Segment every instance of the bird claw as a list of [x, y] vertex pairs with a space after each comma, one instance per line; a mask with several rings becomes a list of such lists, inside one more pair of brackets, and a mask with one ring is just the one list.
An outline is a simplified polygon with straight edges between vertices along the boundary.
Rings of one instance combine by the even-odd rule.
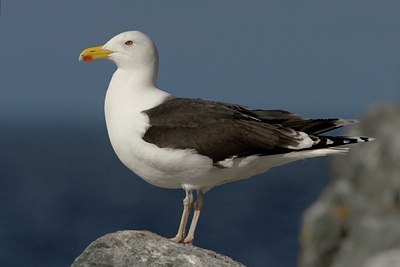
[[169, 238], [169, 240], [177, 243], [183, 243], [184, 242], [184, 238], [179, 236], [176, 236], [172, 238]]
[[188, 237], [190, 236], [186, 237], [183, 241], [184, 244], [188, 244], [192, 245], [193, 243], [194, 238], [192, 237]]
[[193, 243], [194, 238], [193, 237], [189, 237], [189, 236], [185, 238], [184, 237], [176, 236], [172, 238], [169, 238], [169, 240], [177, 243], [189, 244], [192, 245]]

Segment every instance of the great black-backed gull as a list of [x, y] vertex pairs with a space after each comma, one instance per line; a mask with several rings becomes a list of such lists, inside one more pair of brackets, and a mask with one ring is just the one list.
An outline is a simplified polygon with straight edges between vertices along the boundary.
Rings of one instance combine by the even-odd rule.
[[[353, 143], [366, 142], [373, 139], [366, 137], [320, 136], [323, 133], [347, 125], [354, 124], [356, 120], [332, 119], [305, 119], [293, 113], [280, 110], [253, 110], [240, 105], [194, 99], [177, 98], [157, 88], [158, 57], [157, 50], [151, 39], [140, 31], [129, 31], [116, 35], [104, 45], [85, 49], [79, 56], [80, 60], [89, 61], [105, 58], [113, 61], [118, 67], [113, 75], [106, 94], [105, 103], [105, 115], [109, 137], [115, 152], [124, 165], [146, 181], [153, 185], [165, 188], [183, 188], [186, 193], [183, 203], [183, 211], [177, 235], [173, 238], [176, 242], [191, 243], [204, 201], [204, 193], [216, 186], [235, 181], [248, 178], [266, 171], [271, 168], [301, 159], [327, 155], [344, 153], [348, 149], [336, 147]], [[194, 205], [194, 213], [190, 227], [186, 235], [186, 226], [190, 212]], [[197, 199], [194, 203], [193, 191], [197, 192]]]

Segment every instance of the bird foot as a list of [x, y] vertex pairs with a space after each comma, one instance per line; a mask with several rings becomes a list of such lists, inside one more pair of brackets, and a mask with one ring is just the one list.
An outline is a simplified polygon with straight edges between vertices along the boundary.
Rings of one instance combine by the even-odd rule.
[[180, 236], [176, 235], [178, 236], [172, 237], [174, 238], [169, 238], [169, 240], [170, 240], [177, 243], [183, 243], [184, 242], [184, 238]]
[[172, 238], [169, 238], [169, 240], [177, 243], [181, 243], [188, 244], [192, 245], [193, 243], [194, 237], [187, 236], [186, 238], [180, 236], [176, 236]]
[[183, 241], [184, 244], [188, 244], [192, 245], [193, 243], [194, 237], [192, 236], [187, 236]]

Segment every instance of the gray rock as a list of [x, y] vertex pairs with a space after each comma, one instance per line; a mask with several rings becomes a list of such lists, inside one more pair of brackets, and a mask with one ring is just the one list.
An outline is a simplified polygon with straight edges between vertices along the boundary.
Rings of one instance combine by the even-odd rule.
[[366, 264], [361, 267], [396, 267], [400, 266], [400, 249], [396, 249], [392, 250], [386, 251], [382, 253], [376, 254], [367, 258]]
[[[366, 144], [354, 145], [346, 156], [333, 158], [333, 179], [318, 200], [304, 213], [301, 237], [302, 251], [300, 257], [299, 267], [344, 267], [377, 266], [381, 267], [400, 266], [398, 257], [393, 257], [393, 251], [400, 251], [400, 105], [374, 107], [362, 119], [360, 124], [352, 130], [351, 134], [375, 137], [376, 141]], [[397, 264], [390, 264], [397, 260]]]
[[118, 231], [118, 232], [107, 234], [99, 238], [89, 245], [79, 257], [73, 262], [72, 267], [87, 267], [91, 266], [111, 267], [144, 266], [175, 266], [179, 267], [194, 266], [230, 266], [228, 267], [245, 266], [228, 257], [215, 252], [190, 245], [178, 244], [148, 231]]

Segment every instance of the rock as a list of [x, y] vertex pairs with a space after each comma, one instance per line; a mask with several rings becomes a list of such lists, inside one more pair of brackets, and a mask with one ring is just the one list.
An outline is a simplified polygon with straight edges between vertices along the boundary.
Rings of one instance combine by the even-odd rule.
[[352, 130], [351, 135], [363, 135], [377, 138], [374, 142], [352, 146], [347, 156], [334, 158], [333, 165], [333, 179], [318, 200], [304, 214], [302, 227], [301, 238], [302, 249], [298, 266], [305, 267], [378, 267], [400, 266], [400, 254], [394, 255], [394, 251], [400, 252], [400, 105], [392, 105], [390, 106], [380, 106], [370, 110], [362, 119], [360, 124]]
[[190, 245], [178, 244], [148, 231], [118, 231], [118, 232], [107, 234], [99, 238], [90, 244], [78, 258], [73, 262], [72, 267], [82, 267], [97, 266], [108, 267], [159, 266], [175, 266], [179, 267], [190, 266], [245, 266], [228, 257], [215, 252]]
[[368, 258], [367, 259], [366, 264], [362, 266], [365, 267], [395, 267], [400, 266], [400, 249], [393, 249], [395, 250], [384, 251], [386, 252], [376, 254]]

